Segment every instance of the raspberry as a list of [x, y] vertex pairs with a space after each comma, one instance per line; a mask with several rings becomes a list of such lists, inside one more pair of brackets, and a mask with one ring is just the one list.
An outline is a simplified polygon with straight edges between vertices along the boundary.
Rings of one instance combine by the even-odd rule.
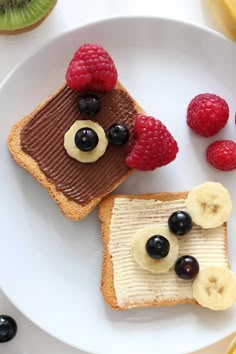
[[176, 142], [170, 133], [167, 129], [164, 124], [152, 117], [138, 114], [135, 121], [134, 132], [135, 137], [136, 141], [135, 141], [134, 145], [126, 158], [126, 163], [130, 168], [139, 170], [144, 171], [153, 170], [158, 167], [164, 166], [174, 160], [178, 151], [178, 147]]
[[190, 128], [196, 133], [203, 136], [207, 137], [212, 136], [218, 133], [226, 124], [229, 117], [229, 108], [225, 100], [218, 96], [213, 94], [205, 93], [206, 94], [201, 94], [192, 99], [188, 107], [187, 112], [187, 123]]
[[76, 51], [70, 63], [66, 73], [66, 79], [68, 86], [75, 90], [84, 90], [89, 89], [94, 91], [98, 91], [102, 92], [112, 90], [116, 84], [117, 80], [117, 72], [115, 66], [111, 57], [104, 48], [96, 44], [85, 44]]
[[214, 167], [220, 170], [225, 171], [230, 171], [236, 169], [236, 145], [233, 141], [229, 140], [220, 140], [214, 142], [208, 146], [206, 153], [206, 157], [208, 162]]

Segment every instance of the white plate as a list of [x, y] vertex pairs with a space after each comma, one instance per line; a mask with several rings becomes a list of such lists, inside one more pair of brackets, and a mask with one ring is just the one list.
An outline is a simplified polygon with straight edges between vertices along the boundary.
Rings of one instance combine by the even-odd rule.
[[[114, 312], [105, 305], [99, 290], [102, 255], [102, 247], [96, 210], [82, 222], [72, 222], [61, 215], [56, 205], [40, 185], [11, 159], [5, 141], [11, 125], [29, 112], [63, 82], [65, 70], [74, 51], [84, 42], [98, 42], [111, 53], [118, 69], [120, 79], [149, 114], [156, 116], [166, 124], [178, 141], [180, 152], [175, 162], [155, 172], [147, 173], [136, 173], [117, 190], [127, 193], [186, 190], [197, 184], [207, 180], [220, 181], [228, 188], [236, 206], [235, 174], [216, 171], [206, 163], [204, 155], [206, 146], [212, 141], [222, 137], [235, 139], [234, 114], [236, 110], [236, 78], [235, 73], [236, 49], [234, 44], [212, 31], [186, 24], [168, 20], [149, 18], [125, 18], [109, 20], [89, 25], [63, 35], [49, 42], [13, 71], [0, 89], [0, 103], [1, 119], [0, 123], [1, 165], [0, 181], [1, 249], [1, 284], [4, 291], [15, 305], [30, 319], [50, 334], [75, 347], [94, 353], [111, 354], [130, 353], [184, 353], [205, 346], [235, 330], [236, 306], [225, 312], [214, 312], [194, 306], [178, 306], [169, 308], [139, 309], [122, 312]], [[231, 109], [230, 121], [222, 132], [212, 139], [201, 138], [190, 133], [185, 122], [186, 107], [192, 97], [201, 92], [212, 92], [220, 95], [226, 99]], [[236, 272], [235, 208], [229, 226], [229, 251], [232, 267]]]

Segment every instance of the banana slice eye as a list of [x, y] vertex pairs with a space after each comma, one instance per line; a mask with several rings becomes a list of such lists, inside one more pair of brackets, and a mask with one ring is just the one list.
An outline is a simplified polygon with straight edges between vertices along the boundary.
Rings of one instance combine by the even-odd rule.
[[[174, 265], [176, 260], [178, 256], [179, 248], [179, 244], [177, 238], [169, 232], [168, 227], [152, 225], [145, 228], [137, 232], [133, 240], [131, 245], [132, 251], [133, 256], [136, 262], [141, 268], [149, 271], [152, 273], [163, 273], [168, 271]], [[160, 249], [157, 248], [161, 245]]]
[[235, 302], [236, 296], [236, 277], [232, 271], [225, 267], [211, 266], [204, 268], [199, 272], [194, 281], [192, 286], [193, 292], [193, 296], [201, 306], [207, 307], [213, 310], [225, 310], [229, 308]]
[[230, 196], [227, 190], [223, 186], [222, 184], [214, 182], [206, 182], [195, 187], [190, 191], [186, 200], [186, 206], [187, 212], [191, 215], [193, 222], [205, 229], [214, 228], [220, 226], [229, 219], [232, 209], [232, 204]]
[[101, 126], [97, 123], [90, 120], [77, 120], [64, 135], [64, 147], [68, 155], [73, 158], [80, 162], [85, 163], [91, 163], [97, 161], [105, 153], [108, 143], [105, 132]]

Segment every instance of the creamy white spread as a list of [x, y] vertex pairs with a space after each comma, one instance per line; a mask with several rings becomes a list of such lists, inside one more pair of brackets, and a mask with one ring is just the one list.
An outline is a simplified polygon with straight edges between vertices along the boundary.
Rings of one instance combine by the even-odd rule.
[[[167, 225], [168, 218], [170, 214], [177, 210], [186, 210], [185, 204], [185, 200], [167, 201], [164, 202], [152, 200], [120, 198], [116, 198], [113, 207], [110, 228], [110, 234], [109, 251], [112, 257], [114, 277], [114, 284], [118, 305], [122, 307], [128, 304], [132, 307], [132, 303], [152, 301], [162, 298], [172, 300], [184, 298], [193, 299], [192, 292], [192, 281], [188, 281], [178, 278], [173, 269], [163, 274], [153, 274], [146, 270], [141, 269], [134, 259], [131, 252], [131, 243], [137, 231], [147, 226], [155, 224]], [[226, 246], [224, 239], [225, 230], [224, 226], [212, 229], [202, 229], [201, 227], [194, 225], [190, 233], [184, 236], [178, 237], [179, 243], [179, 256], [184, 255], [191, 255], [197, 258], [200, 268], [211, 265], [226, 266], [228, 265]]]

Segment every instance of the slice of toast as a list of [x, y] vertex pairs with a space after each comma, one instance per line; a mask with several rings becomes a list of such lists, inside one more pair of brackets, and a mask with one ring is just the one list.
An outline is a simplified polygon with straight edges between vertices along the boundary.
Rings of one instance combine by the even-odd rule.
[[[112, 308], [118, 310], [146, 307], [167, 306], [188, 303], [197, 304], [192, 294], [192, 281], [188, 281], [178, 278], [173, 269], [163, 274], [153, 274], [146, 270], [143, 270], [135, 261], [131, 252], [131, 243], [136, 232], [144, 227], [155, 224], [167, 225], [169, 215], [176, 210], [185, 210], [185, 202], [188, 192], [182, 192], [178, 193], [160, 193], [140, 195], [111, 195], [104, 198], [99, 205], [99, 217], [101, 221], [101, 227], [104, 250], [101, 286], [101, 290], [105, 301]], [[179, 245], [179, 256], [186, 255], [191, 255], [197, 258], [200, 268], [206, 266], [214, 264], [229, 267], [227, 248], [227, 227], [226, 223], [220, 227], [212, 229], [203, 229], [195, 224], [190, 233], [184, 236], [178, 237]]]
[[94, 163], [85, 164], [77, 161], [68, 156], [64, 148], [64, 135], [74, 122], [81, 119], [89, 119], [78, 111], [78, 99], [80, 92], [73, 91], [65, 83], [32, 112], [15, 124], [12, 128], [8, 138], [8, 145], [14, 159], [40, 183], [46, 188], [65, 216], [74, 220], [79, 220], [85, 217], [99, 202], [103, 197], [111, 192], [129, 176], [132, 172], [125, 163], [125, 158], [134, 139], [133, 132], [134, 121], [137, 113], [145, 114], [144, 111], [118, 81], [115, 88], [109, 92], [99, 94], [102, 106], [100, 111], [92, 120], [99, 123], [105, 131], [113, 124], [118, 122], [124, 124], [128, 127], [130, 136], [128, 144], [120, 146], [110, 146], [102, 157]]

